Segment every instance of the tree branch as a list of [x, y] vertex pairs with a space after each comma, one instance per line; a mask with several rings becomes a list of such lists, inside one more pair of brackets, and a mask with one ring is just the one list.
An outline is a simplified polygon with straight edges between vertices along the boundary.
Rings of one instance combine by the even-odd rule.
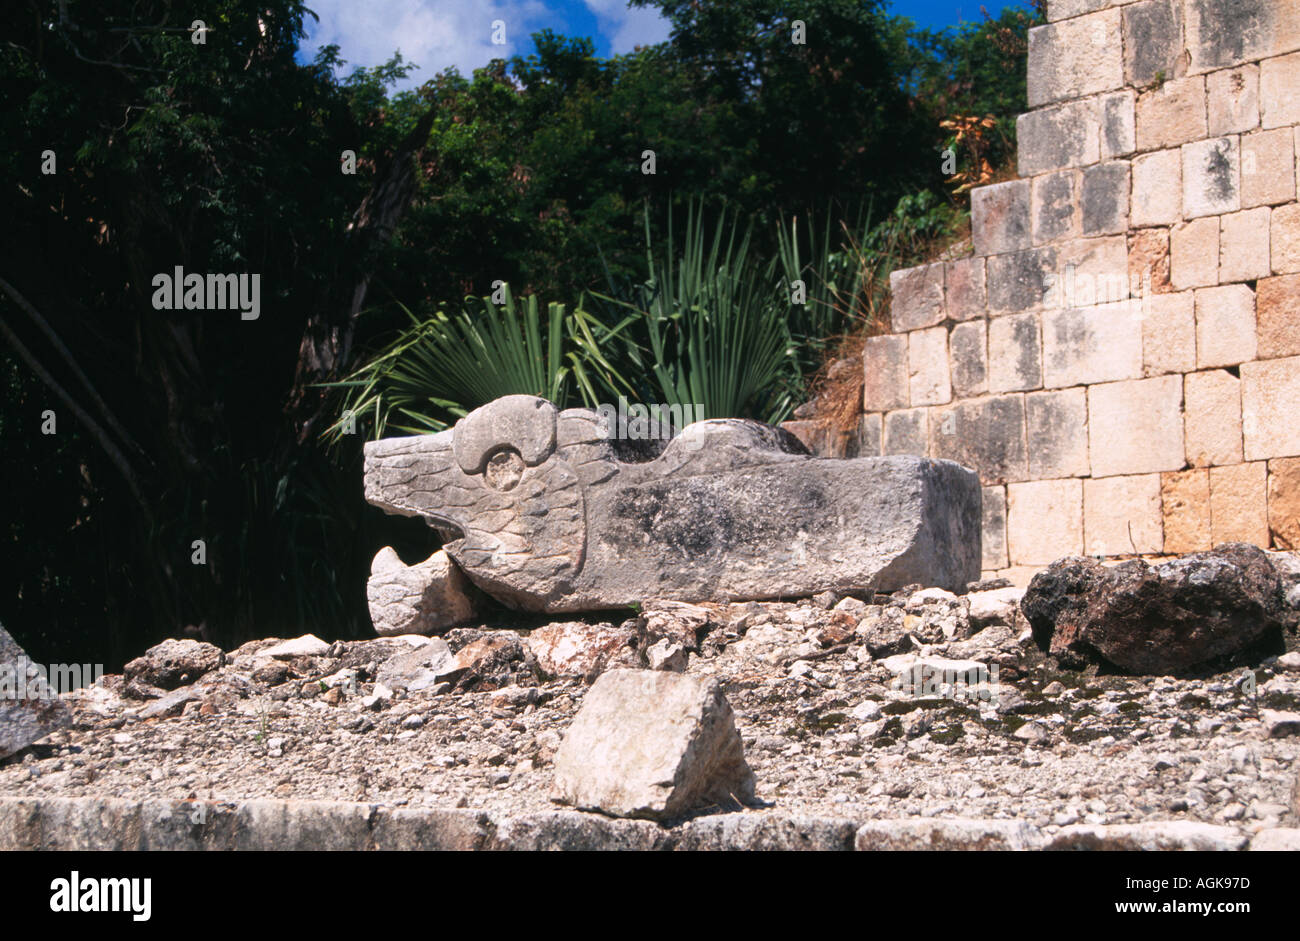
[[144, 512], [146, 519], [152, 521], [152, 513], [148, 504], [143, 497], [136, 474], [126, 458], [97, 422], [83, 409], [76, 402], [25, 346], [6, 322], [0, 319], [0, 331], [13, 347], [19, 356], [54, 393], [87, 429], [122, 475], [131, 493]]
[[51, 342], [68, 365], [74, 375], [84, 386], [107, 423], [123, 442], [138, 454], [143, 456], [146, 452], [137, 444], [116, 419], [90, 380], [79, 366], [72, 354], [48, 322], [26, 298], [4, 279], [0, 277], [0, 287], [19, 308], [30, 317]]

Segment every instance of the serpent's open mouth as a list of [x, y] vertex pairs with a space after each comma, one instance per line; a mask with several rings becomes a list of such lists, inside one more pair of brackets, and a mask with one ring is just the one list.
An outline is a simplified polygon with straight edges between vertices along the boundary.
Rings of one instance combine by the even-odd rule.
[[465, 538], [465, 530], [460, 524], [445, 516], [430, 514], [425, 518], [429, 526], [436, 531], [441, 542], [444, 546], [448, 543]]

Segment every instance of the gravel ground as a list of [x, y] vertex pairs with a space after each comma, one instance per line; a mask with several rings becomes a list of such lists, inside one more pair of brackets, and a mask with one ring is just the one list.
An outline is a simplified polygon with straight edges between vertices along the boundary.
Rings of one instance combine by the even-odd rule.
[[[732, 706], [765, 807], [787, 814], [817, 814], [861, 820], [953, 816], [1022, 820], [1049, 832], [1068, 825], [1190, 820], [1234, 826], [1246, 833], [1299, 824], [1290, 810], [1300, 736], [1273, 712], [1300, 712], [1300, 675], [1272, 658], [1255, 668], [1253, 692], [1244, 669], [1189, 680], [1060, 671], [1038, 651], [1016, 606], [973, 597], [911, 591], [884, 598], [675, 607], [698, 616], [685, 671], [718, 677]], [[228, 800], [259, 798], [362, 801], [398, 807], [464, 807], [511, 814], [551, 810], [551, 759], [591, 680], [602, 666], [646, 662], [646, 613], [624, 624], [638, 639], [582, 676], [541, 676], [525, 630], [459, 629], [446, 636], [453, 651], [486, 648], [497, 652], [450, 680], [418, 691], [375, 689], [382, 663], [424, 641], [414, 637], [331, 644], [318, 655], [273, 659], [262, 653], [279, 639], [246, 644], [178, 694], [116, 675], [66, 697], [74, 709], [74, 725], [0, 764], [0, 795]], [[910, 655], [977, 660], [998, 670], [990, 701], [913, 694], [891, 683]]]

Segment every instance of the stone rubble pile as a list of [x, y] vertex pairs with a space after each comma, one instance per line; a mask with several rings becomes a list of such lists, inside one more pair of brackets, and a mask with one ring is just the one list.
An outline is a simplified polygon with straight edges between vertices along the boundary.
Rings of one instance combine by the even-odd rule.
[[[1021, 611], [1021, 591], [991, 582], [964, 594], [912, 585], [887, 595], [840, 596], [831, 591], [799, 602], [691, 603], [647, 600], [632, 617], [602, 621], [564, 620], [513, 629], [452, 628], [439, 637], [408, 635], [332, 644], [314, 637], [254, 641], [228, 653], [193, 640], [164, 642], [132, 662], [126, 674], [63, 697], [72, 724], [0, 764], [0, 798], [31, 801], [121, 799], [225, 803], [358, 801], [410, 815], [487, 814], [516, 841], [674, 846], [808, 845], [867, 848], [909, 845], [1043, 848], [1286, 845], [1299, 821], [1293, 793], [1300, 764], [1300, 652], [1288, 627], [1281, 642], [1294, 649], [1204, 674], [1129, 675], [1093, 658], [1068, 670]], [[651, 816], [655, 823], [599, 824], [604, 816]], [[30, 816], [64, 811], [26, 804]], [[555, 810], [556, 801], [601, 814]]]

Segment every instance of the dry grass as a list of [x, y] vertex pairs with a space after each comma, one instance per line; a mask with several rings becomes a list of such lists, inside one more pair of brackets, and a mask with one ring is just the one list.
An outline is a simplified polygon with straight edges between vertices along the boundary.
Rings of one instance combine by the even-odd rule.
[[[846, 360], [858, 364], [866, 341], [870, 337], [891, 332], [889, 294], [885, 291], [882, 301], [876, 305], [873, 316], [853, 332], [840, 337], [828, 347], [825, 359], [809, 384], [808, 401], [814, 407], [810, 420], [824, 421], [835, 435], [842, 437], [855, 432], [861, 410], [864, 379], [862, 369], [840, 365]], [[954, 260], [972, 255], [970, 215], [968, 211], [958, 226], [925, 242], [916, 254], [918, 259]], [[1019, 178], [1013, 159], [998, 168], [984, 185], [992, 185]], [[969, 201], [969, 192], [962, 194]]]

